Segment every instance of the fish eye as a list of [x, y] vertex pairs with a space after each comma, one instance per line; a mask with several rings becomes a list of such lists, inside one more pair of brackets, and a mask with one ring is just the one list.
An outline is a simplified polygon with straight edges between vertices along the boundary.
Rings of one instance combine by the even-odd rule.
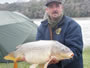
[[62, 48], [62, 52], [68, 52], [68, 49], [66, 48]]

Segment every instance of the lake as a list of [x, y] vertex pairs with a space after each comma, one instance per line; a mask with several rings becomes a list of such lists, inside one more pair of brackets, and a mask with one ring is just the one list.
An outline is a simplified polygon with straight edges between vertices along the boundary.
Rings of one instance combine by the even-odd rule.
[[[83, 37], [84, 47], [90, 46], [90, 18], [73, 18], [75, 21], [79, 23], [82, 29], [82, 33]], [[41, 19], [33, 19], [34, 22], [39, 26], [41, 21], [43, 20]]]

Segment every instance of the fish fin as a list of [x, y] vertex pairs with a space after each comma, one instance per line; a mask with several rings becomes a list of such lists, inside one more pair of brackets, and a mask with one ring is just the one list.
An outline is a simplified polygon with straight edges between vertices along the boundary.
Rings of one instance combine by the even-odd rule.
[[14, 52], [10, 53], [6, 56], [4, 56], [5, 61], [6, 60], [9, 60], [16, 61], [16, 58], [15, 58], [13, 53]]
[[39, 67], [40, 68], [47, 68], [50, 62], [53, 58], [53, 56], [51, 56], [49, 60], [44, 64], [40, 64]]
[[39, 65], [37, 64], [32, 64], [32, 66], [31, 64], [29, 68], [35, 68]]
[[40, 64], [39, 67], [40, 68], [44, 68], [44, 64]]
[[43, 68], [47, 68], [49, 64], [49, 62], [45, 63]]
[[49, 64], [52, 59], [51, 57], [48, 61], [48, 62], [45, 63], [43, 68], [47, 68]]
[[18, 65], [16, 61], [14, 63], [14, 68], [18, 68]]
[[46, 62], [45, 64], [41, 64], [40, 63], [39, 68], [47, 68], [48, 66], [50, 61]]
[[57, 58], [55, 56], [51, 56], [49, 60], [47, 60], [49, 61], [44, 64], [44, 68], [47, 68], [49, 64], [52, 60], [53, 58]]

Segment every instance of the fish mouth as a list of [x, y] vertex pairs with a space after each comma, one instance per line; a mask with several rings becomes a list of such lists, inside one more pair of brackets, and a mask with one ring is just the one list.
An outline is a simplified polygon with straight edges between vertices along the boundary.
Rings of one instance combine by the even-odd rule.
[[71, 54], [72, 58], [74, 55], [75, 54]]
[[69, 57], [72, 58], [73, 58], [74, 54], [75, 53], [71, 53], [70, 55], [69, 53]]

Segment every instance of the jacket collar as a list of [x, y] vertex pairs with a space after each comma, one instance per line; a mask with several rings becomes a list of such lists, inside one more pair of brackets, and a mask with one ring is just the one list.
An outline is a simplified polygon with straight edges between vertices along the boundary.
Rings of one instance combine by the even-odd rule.
[[[64, 14], [62, 20], [60, 20], [60, 23], [59, 21], [58, 26], [62, 26], [60, 25], [64, 24], [65, 17]], [[48, 26], [48, 19], [46, 19], [40, 23], [43, 24], [41, 25]]]

